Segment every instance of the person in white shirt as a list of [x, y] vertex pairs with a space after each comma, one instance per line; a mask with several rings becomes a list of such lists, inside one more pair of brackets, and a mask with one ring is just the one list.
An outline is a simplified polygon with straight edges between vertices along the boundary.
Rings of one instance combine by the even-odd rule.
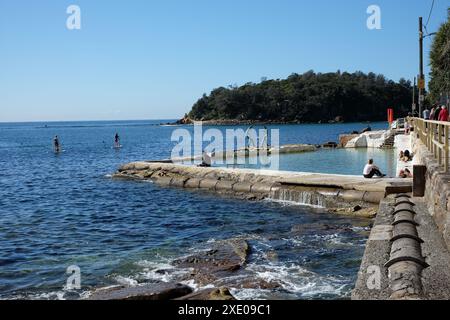
[[385, 177], [387, 175], [382, 174], [380, 170], [374, 163], [373, 159], [369, 159], [368, 163], [364, 168], [363, 174], [365, 178], [370, 179], [374, 177], [375, 176], [381, 177]]
[[202, 163], [198, 166], [203, 167], [211, 167], [212, 165], [212, 154], [205, 151], [203, 151], [202, 156]]

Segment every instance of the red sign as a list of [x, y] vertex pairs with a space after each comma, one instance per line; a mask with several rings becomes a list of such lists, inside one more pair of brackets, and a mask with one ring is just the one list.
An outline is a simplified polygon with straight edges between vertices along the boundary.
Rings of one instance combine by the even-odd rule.
[[394, 121], [394, 110], [391, 108], [389, 108], [388, 111], [388, 121], [391, 125]]

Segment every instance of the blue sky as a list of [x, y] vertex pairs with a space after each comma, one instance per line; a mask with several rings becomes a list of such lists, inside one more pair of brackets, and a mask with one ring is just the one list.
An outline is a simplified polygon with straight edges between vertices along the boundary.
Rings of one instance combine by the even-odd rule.
[[[261, 77], [283, 78], [294, 72], [301, 73], [312, 69], [318, 72], [351, 71], [377, 72], [395, 80], [403, 77], [411, 80], [418, 72], [418, 17], [423, 16], [426, 23], [432, 0], [227, 0], [131, 0], [127, 1], [117, 0], [39, 0], [0, 0], [0, 121], [151, 119], [173, 119], [182, 117], [202, 94], [216, 87], [260, 81]], [[434, 32], [446, 18], [446, 9], [450, 4], [448, 0], [437, 0], [427, 29]], [[367, 7], [373, 3], [381, 7], [382, 30], [370, 30], [366, 28]], [[81, 30], [67, 30], [66, 25], [66, 8], [74, 3], [81, 8]], [[425, 43], [427, 62], [430, 43], [429, 38]]]

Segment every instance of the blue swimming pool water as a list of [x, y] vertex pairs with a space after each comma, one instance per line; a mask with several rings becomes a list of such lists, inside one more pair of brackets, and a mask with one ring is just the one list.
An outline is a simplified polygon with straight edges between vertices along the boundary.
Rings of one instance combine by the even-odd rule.
[[[161, 121], [128, 121], [124, 122], [93, 122], [0, 124], [0, 248], [0, 298], [75, 298], [97, 287], [114, 284], [166, 280], [157, 270], [168, 267], [172, 259], [206, 246], [213, 241], [241, 236], [248, 239], [253, 249], [248, 268], [256, 278], [274, 278], [282, 284], [281, 288], [270, 290], [232, 290], [238, 298], [275, 298], [298, 299], [348, 297], [355, 280], [367, 235], [368, 221], [333, 216], [311, 208], [266, 202], [250, 202], [199, 192], [160, 188], [152, 184], [112, 180], [109, 176], [121, 164], [135, 160], [168, 158], [173, 144], [170, 139], [174, 128], [156, 125]], [[281, 126], [281, 143], [320, 143], [336, 139], [339, 133], [362, 129], [366, 124], [303, 125]], [[63, 289], [67, 278], [66, 268], [71, 265], [79, 265], [82, 275], [82, 289], [75, 293]], [[322, 161], [324, 170], [344, 172], [348, 167], [337, 162], [328, 166], [326, 161], [338, 158], [326, 156]], [[50, 142], [56, 133], [60, 138], [64, 151], [55, 156]], [[114, 134], [117, 130], [121, 134], [123, 148], [119, 150], [112, 149]], [[307, 164], [318, 162], [312, 158], [318, 155], [306, 155], [302, 167], [323, 170]], [[296, 233], [291, 230], [296, 225], [310, 225], [315, 227]], [[297, 167], [297, 160], [286, 158], [286, 168]], [[348, 157], [357, 163], [366, 156], [357, 153]], [[266, 258], [269, 251], [278, 253], [275, 261]], [[384, 123], [372, 124], [372, 128], [385, 127]], [[326, 225], [334, 228], [320, 228]]]
[[[353, 175], [362, 175], [363, 168], [369, 159], [373, 159], [376, 165], [388, 176], [395, 177], [396, 171], [395, 150], [368, 149], [364, 148], [362, 149], [318, 149], [318, 151], [301, 153], [287, 154], [280, 154], [278, 159], [279, 165], [278, 170], [336, 174]], [[271, 164], [263, 165], [259, 162], [254, 165], [248, 157], [244, 163], [237, 164], [237, 162], [229, 164], [217, 165], [218, 166], [237, 168], [271, 169]], [[270, 164], [274, 159], [269, 157]]]

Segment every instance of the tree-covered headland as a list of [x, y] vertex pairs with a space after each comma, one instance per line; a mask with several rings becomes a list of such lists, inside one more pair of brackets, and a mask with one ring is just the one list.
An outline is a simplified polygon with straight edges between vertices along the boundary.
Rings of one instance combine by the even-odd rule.
[[259, 83], [248, 83], [242, 86], [221, 87], [213, 90], [209, 95], [203, 95], [194, 105], [186, 118], [190, 120], [220, 120], [292, 123], [310, 123], [325, 122], [381, 121], [386, 120], [387, 108], [394, 107], [397, 116], [405, 115], [411, 110], [412, 98], [412, 82], [402, 79], [398, 82], [386, 79], [383, 75], [372, 73], [366, 74], [362, 72], [349, 73], [345, 72], [319, 73], [309, 71], [303, 74], [292, 74], [286, 79], [264, 80]]

